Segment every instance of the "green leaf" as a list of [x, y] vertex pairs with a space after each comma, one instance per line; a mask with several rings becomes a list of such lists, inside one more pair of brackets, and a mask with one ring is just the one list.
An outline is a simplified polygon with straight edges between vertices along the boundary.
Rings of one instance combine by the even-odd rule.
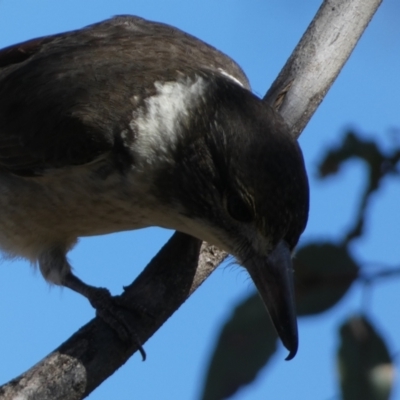
[[358, 275], [359, 268], [348, 252], [347, 248], [328, 243], [313, 243], [301, 248], [297, 253], [294, 259], [295, 281], [297, 309], [298, 315], [308, 315], [320, 313], [334, 306], [345, 294]]
[[394, 367], [385, 342], [364, 315], [357, 317], [352, 317], [341, 326], [340, 331], [341, 342], [338, 351], [338, 358], [339, 374], [343, 400], [388, 400], [392, 389], [394, 377]]
[[233, 314], [223, 327], [208, 369], [202, 400], [216, 400], [225, 399], [233, 395], [240, 387], [251, 383], [276, 350], [277, 344], [277, 336], [267, 314], [265, 307], [256, 293], [236, 307]]

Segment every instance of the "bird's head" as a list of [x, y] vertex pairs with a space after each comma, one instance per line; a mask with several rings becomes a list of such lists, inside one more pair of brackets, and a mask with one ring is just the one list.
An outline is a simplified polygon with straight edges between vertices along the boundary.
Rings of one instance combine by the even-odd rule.
[[203, 89], [195, 97], [195, 101], [188, 100], [184, 112], [172, 111], [178, 116], [173, 124], [178, 139], [167, 147], [168, 160], [155, 181], [154, 190], [179, 216], [179, 223], [171, 227], [185, 232], [222, 248], [234, 256], [249, 272], [268, 310], [275, 327], [285, 346], [290, 352], [288, 359], [294, 357], [298, 346], [297, 326], [294, 299], [291, 255], [306, 225], [308, 216], [309, 188], [302, 155], [296, 140], [290, 134], [281, 117], [260, 99], [228, 79], [216, 78], [206, 81], [202, 80]]

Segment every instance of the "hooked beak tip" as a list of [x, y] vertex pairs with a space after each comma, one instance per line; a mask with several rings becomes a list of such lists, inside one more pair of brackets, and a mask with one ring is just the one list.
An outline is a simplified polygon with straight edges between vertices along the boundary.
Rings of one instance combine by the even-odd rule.
[[290, 349], [285, 346], [289, 351], [289, 353], [287, 357], [286, 356], [285, 361], [289, 361], [293, 359], [296, 355], [298, 350], [298, 340], [296, 340], [295, 345], [294, 343]]
[[266, 260], [254, 259], [247, 267], [250, 274], [268, 311], [274, 326], [283, 344], [290, 351], [286, 359], [288, 361], [294, 358], [298, 349], [298, 334], [294, 295], [293, 270], [290, 250], [286, 242], [281, 241], [267, 258]]

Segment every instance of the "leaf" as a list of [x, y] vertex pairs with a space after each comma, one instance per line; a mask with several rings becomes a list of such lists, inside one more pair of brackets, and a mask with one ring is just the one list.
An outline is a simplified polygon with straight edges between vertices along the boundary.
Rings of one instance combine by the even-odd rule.
[[366, 140], [360, 137], [360, 135], [350, 130], [344, 137], [341, 145], [335, 148], [331, 149], [325, 154], [318, 167], [318, 170], [320, 178], [324, 178], [330, 175], [337, 173], [341, 165], [345, 162], [354, 158], [358, 158], [364, 161], [370, 170], [370, 179], [373, 180], [373, 185], [376, 189], [379, 185], [379, 180], [389, 171], [382, 168], [386, 163], [392, 164], [391, 159], [391, 155], [383, 153], [375, 140]]
[[295, 281], [296, 293], [297, 311], [298, 315], [310, 315], [320, 313], [334, 306], [345, 294], [358, 275], [359, 268], [348, 252], [347, 248], [328, 243], [313, 243], [301, 248], [296, 255], [294, 259]]
[[202, 398], [204, 400], [216, 400], [225, 399], [233, 395], [240, 387], [251, 383], [276, 350], [277, 344], [277, 336], [267, 314], [265, 307], [257, 294], [254, 294], [236, 307], [232, 316], [226, 323], [222, 329], [213, 355], [209, 366]]
[[358, 159], [362, 160], [367, 168], [367, 184], [361, 196], [359, 209], [352, 227], [344, 237], [343, 243], [347, 243], [363, 235], [366, 216], [371, 195], [379, 189], [382, 179], [388, 175], [393, 175], [398, 176], [398, 169], [400, 158], [400, 148], [393, 148], [388, 153], [381, 150], [376, 140], [367, 140], [359, 134], [355, 132], [349, 131], [344, 137], [340, 145], [327, 151], [320, 163], [318, 167], [319, 178], [323, 179], [338, 172], [343, 163], [352, 159]]
[[394, 367], [385, 342], [364, 315], [357, 317], [352, 317], [341, 326], [340, 331], [341, 342], [338, 351], [338, 360], [339, 374], [343, 400], [388, 400], [392, 389], [394, 377]]

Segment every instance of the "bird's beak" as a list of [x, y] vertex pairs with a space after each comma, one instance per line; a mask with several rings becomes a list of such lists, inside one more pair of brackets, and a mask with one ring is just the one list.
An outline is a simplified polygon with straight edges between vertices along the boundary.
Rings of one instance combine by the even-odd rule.
[[281, 241], [267, 258], [251, 258], [244, 264], [248, 271], [257, 288], [262, 299], [267, 308], [272, 321], [279, 336], [285, 347], [289, 350], [289, 354], [285, 360], [290, 360], [296, 355], [298, 347], [298, 334], [294, 295], [293, 270], [290, 251], [286, 242]]

